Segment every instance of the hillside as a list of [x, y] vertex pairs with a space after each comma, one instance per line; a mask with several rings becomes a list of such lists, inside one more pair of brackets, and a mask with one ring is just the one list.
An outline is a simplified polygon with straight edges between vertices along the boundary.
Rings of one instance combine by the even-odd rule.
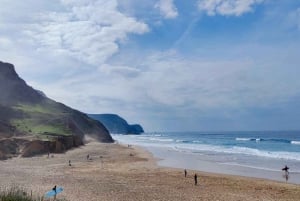
[[[42, 93], [27, 85], [25, 81], [20, 78], [16, 72], [12, 64], [0, 62], [0, 89], [1, 93], [0, 100], [0, 145], [5, 142], [11, 146], [15, 153], [11, 153], [0, 146], [0, 155], [14, 155], [22, 154], [21, 152], [26, 149], [28, 143], [38, 139], [39, 142], [40, 150], [34, 150], [35, 153], [53, 151], [60, 152], [72, 147], [82, 145], [84, 136], [88, 135], [102, 142], [114, 142], [108, 131], [101, 123], [90, 118], [85, 114], [48, 98]], [[46, 148], [42, 145], [49, 146]], [[52, 147], [52, 150], [48, 147]]]
[[138, 124], [129, 125], [126, 120], [119, 116], [115, 114], [89, 114], [90, 117], [101, 122], [109, 131], [110, 133], [125, 134], [140, 134], [144, 132], [143, 127]]

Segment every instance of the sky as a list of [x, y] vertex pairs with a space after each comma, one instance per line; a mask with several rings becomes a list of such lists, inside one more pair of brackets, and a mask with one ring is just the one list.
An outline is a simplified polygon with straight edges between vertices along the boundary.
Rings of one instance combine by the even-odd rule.
[[140, 123], [146, 131], [214, 131], [247, 130], [300, 130], [300, 1], [296, 0], [50, 0], [0, 0], [0, 60], [14, 64], [19, 75], [30, 85], [36, 89], [41, 90], [49, 97], [86, 113], [115, 113], [123, 117], [130, 123]]

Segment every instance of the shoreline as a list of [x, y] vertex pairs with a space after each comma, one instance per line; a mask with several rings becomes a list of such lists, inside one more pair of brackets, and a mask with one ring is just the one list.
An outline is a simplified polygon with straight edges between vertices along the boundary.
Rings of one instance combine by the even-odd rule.
[[[139, 138], [135, 136], [124, 137], [121, 135], [114, 135], [118, 142], [122, 144], [131, 144], [142, 147], [153, 154], [153, 156], [160, 159], [157, 163], [163, 167], [173, 167], [177, 168], [197, 170], [205, 172], [248, 177], [266, 179], [274, 181], [284, 182], [286, 181], [285, 174], [281, 169], [287, 164], [290, 168], [290, 173], [288, 179], [288, 183], [300, 184], [300, 171], [299, 166], [300, 162], [289, 159], [268, 157], [255, 156], [250, 154], [236, 153], [229, 153], [216, 150], [209, 151], [204, 149], [203, 151], [198, 150], [178, 148], [176, 144], [168, 143], [175, 140], [170, 137], [161, 139], [152, 138], [152, 136], [146, 138], [142, 136]], [[152, 142], [153, 139], [160, 141], [156, 144]], [[147, 140], [150, 140], [150, 144]], [[159, 143], [161, 141], [164, 143]]]
[[[69, 201], [75, 201], [120, 200], [124, 201], [157, 200], [203, 200], [236, 201], [240, 200], [247, 201], [259, 200], [294, 201], [299, 200], [300, 194], [300, 186], [292, 184], [252, 178], [219, 174], [209, 173], [198, 171], [188, 170], [188, 177], [184, 178], [183, 169], [169, 168], [161, 167], [156, 164], [161, 161], [156, 158], [149, 152], [142, 147], [134, 146], [129, 147], [117, 144], [106, 144], [95, 142], [90, 142], [82, 147], [68, 151], [64, 154], [54, 154], [53, 158], [43, 155], [30, 158], [15, 158], [5, 161], [0, 161], [0, 186], [2, 189], [12, 185], [16, 186], [26, 187], [27, 192], [33, 191], [33, 195], [42, 195], [49, 190], [55, 185], [62, 186], [65, 190], [57, 196], [57, 199], [65, 199]], [[197, 172], [199, 185], [195, 186], [193, 176]], [[87, 154], [90, 154], [90, 160], [86, 158]], [[67, 165], [69, 160], [71, 160], [71, 166]]]
[[[152, 153], [154, 157], [158, 158], [157, 164], [162, 167], [172, 168], [187, 169], [209, 173], [216, 174], [224, 175], [239, 176], [257, 179], [264, 179], [277, 182], [282, 182], [286, 183], [283, 173], [278, 164], [278, 170], [270, 169], [260, 168], [249, 166], [245, 166], [238, 164], [222, 162], [211, 161], [208, 156], [200, 154], [195, 154], [180, 152], [175, 151], [167, 148], [155, 147], [141, 147]], [[290, 183], [300, 185], [300, 173], [291, 171], [287, 183]], [[268, 162], [270, 161], [266, 160], [264, 163]]]

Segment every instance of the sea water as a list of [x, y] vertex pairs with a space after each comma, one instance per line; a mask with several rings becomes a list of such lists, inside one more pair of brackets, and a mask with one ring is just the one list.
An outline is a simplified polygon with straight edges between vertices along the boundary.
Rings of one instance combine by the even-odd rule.
[[292, 183], [300, 183], [300, 131], [254, 131], [252, 132], [171, 132], [147, 133], [140, 135], [113, 135], [114, 139], [124, 144], [138, 145], [146, 148], [153, 153], [155, 157], [164, 159], [158, 163], [161, 165], [182, 168], [186, 168], [206, 171], [210, 172], [234, 174], [245, 176], [259, 177], [277, 180], [281, 180], [281, 169], [285, 164], [290, 167]]

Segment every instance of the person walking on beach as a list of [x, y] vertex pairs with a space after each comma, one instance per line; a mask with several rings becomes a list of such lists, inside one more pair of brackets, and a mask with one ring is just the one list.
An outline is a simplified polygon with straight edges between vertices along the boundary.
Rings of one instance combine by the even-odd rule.
[[198, 181], [197, 180], [197, 173], [196, 175], [195, 173], [194, 178], [195, 185], [197, 185]]
[[54, 200], [56, 200], [56, 193], [57, 195], [56, 185], [51, 189], [55, 192], [54, 196]]
[[285, 173], [284, 177], [286, 181], [287, 182], [289, 178], [289, 170], [288, 172], [289, 168], [286, 164], [284, 168], [282, 168], [282, 171], [286, 172]]
[[86, 158], [87, 158], [88, 161], [90, 156], [89, 155], [89, 153]]
[[71, 160], [69, 160], [69, 166], [71, 166]]
[[284, 168], [282, 168], [282, 171], [285, 171], [286, 174], [289, 174], [289, 170], [288, 172], [289, 168], [286, 164]]
[[186, 178], [187, 176], [187, 171], [188, 170], [184, 169], [184, 174]]

